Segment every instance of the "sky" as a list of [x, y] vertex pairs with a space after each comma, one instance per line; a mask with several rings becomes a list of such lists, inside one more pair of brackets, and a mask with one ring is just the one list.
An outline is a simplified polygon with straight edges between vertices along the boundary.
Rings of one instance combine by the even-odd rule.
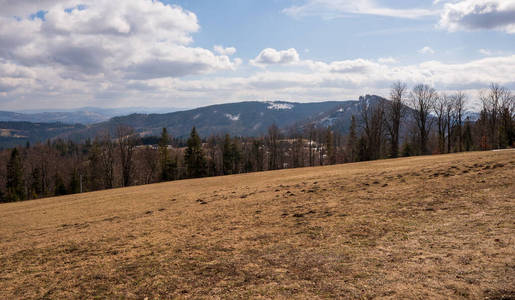
[[276, 101], [310, 102], [357, 99], [360, 95], [375, 94], [388, 97], [392, 83], [399, 80], [407, 83], [410, 88], [419, 83], [429, 84], [442, 93], [451, 93], [458, 90], [467, 92], [472, 110], [477, 107], [479, 94], [494, 82], [515, 91], [515, 0], [233, 0], [37, 0], [0, 0], [0, 110], [46, 109], [51, 110], [69, 109], [89, 106], [102, 107], [162, 107], [189, 108], [221, 103], [245, 101]]

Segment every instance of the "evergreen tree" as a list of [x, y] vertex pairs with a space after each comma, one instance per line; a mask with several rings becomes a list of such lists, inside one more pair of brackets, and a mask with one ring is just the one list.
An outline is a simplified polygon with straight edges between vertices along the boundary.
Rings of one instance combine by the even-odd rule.
[[54, 186], [55, 188], [54, 192], [55, 196], [67, 195], [67, 190], [62, 178], [61, 177], [57, 172], [55, 175], [55, 182]]
[[242, 158], [241, 150], [238, 144], [238, 142], [236, 138], [235, 138], [231, 144], [231, 153], [233, 165], [232, 166], [232, 174], [236, 174], [240, 173], [240, 166]]
[[161, 169], [161, 180], [165, 181], [169, 181], [174, 179], [174, 170], [177, 166], [171, 160], [169, 155], [168, 146], [170, 142], [170, 138], [167, 132], [167, 128], [163, 128], [162, 131], [158, 146], [159, 146], [160, 161]]
[[410, 143], [409, 142], [405, 142], [403, 145], [402, 150], [402, 156], [404, 157], [408, 157], [413, 155], [413, 150]]
[[232, 174], [233, 170], [233, 164], [234, 160], [231, 139], [229, 135], [230, 134], [226, 134], [224, 139], [223, 148], [222, 152], [223, 152], [222, 156], [223, 162], [223, 174], [225, 175]]
[[32, 170], [31, 175], [31, 185], [30, 190], [31, 188], [31, 194], [30, 196], [34, 199], [39, 197], [42, 195], [43, 191], [42, 177], [41, 170], [38, 166]]
[[368, 150], [367, 145], [367, 141], [366, 137], [362, 134], [359, 139], [358, 144], [357, 157], [358, 155], [358, 161], [365, 161], [369, 160]]
[[10, 159], [7, 165], [7, 179], [6, 186], [7, 192], [6, 199], [7, 197], [7, 202], [11, 202], [25, 200], [25, 193], [23, 177], [23, 165], [21, 156], [17, 148], [14, 148], [11, 153]]
[[252, 157], [253, 157], [252, 161], [254, 162], [255, 170], [259, 172], [259, 171], [263, 171], [264, 167], [264, 154], [262, 150], [262, 143], [258, 140], [254, 140], [253, 144], [252, 145]]
[[105, 188], [104, 179], [103, 181], [103, 177], [102, 150], [100, 144], [95, 140], [92, 145], [88, 157], [89, 162], [88, 173], [88, 190], [99, 190]]
[[77, 170], [76, 169], [72, 171], [70, 184], [69, 191], [71, 194], [80, 193], [80, 175], [79, 175]]
[[467, 120], [466, 124], [465, 122], [465, 127], [463, 136], [463, 140], [466, 152], [467, 151], [471, 151], [472, 149], [472, 142], [473, 144], [472, 135], [472, 131], [471, 126], [469, 121]]
[[191, 132], [190, 137], [187, 141], [187, 147], [184, 158], [187, 170], [188, 177], [193, 178], [197, 178], [205, 176], [207, 166], [207, 162], [203, 153], [201, 140], [197, 132], [195, 127], [193, 127]]
[[330, 127], [328, 127], [326, 131], [326, 137], [325, 141], [326, 143], [327, 155], [329, 160], [329, 164], [335, 164], [336, 162], [336, 154], [334, 146], [334, 138], [333, 133]]
[[169, 181], [177, 179], [176, 178], [176, 174], [178, 166], [177, 159], [177, 157], [173, 158], [175, 159], [167, 158], [166, 160], [163, 167], [161, 175], [161, 179], [165, 181]]
[[349, 134], [347, 142], [347, 148], [348, 158], [349, 162], [355, 162], [357, 158], [357, 150], [356, 152], [357, 144], [357, 137], [356, 128], [357, 128], [355, 116], [353, 115], [352, 114], [351, 121], [351, 126], [350, 124]]

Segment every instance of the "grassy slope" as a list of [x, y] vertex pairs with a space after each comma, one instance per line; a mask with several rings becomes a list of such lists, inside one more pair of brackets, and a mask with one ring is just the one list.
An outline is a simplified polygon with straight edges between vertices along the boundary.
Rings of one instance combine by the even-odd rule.
[[220, 177], [158, 184], [18, 203], [0, 205], [0, 298], [77, 298], [92, 297], [155, 298], [261, 297], [270, 298], [356, 297], [417, 298], [440, 297], [473, 298], [515, 296], [515, 151], [501, 151], [411, 158]]

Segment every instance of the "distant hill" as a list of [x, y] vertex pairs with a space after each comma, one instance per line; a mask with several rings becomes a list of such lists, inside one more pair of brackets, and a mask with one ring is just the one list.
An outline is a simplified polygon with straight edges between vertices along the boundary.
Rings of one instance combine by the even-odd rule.
[[70, 110], [47, 111], [43, 110], [27, 110], [15, 112], [7, 111], [0, 111], [0, 121], [19, 122], [48, 123], [58, 122], [68, 124], [83, 124], [87, 125], [106, 121], [113, 117], [126, 115], [134, 113], [144, 113], [167, 112], [177, 111], [181, 109], [171, 108], [143, 108], [139, 107], [119, 108], [107, 108], [86, 107], [78, 109]]
[[[163, 127], [174, 137], [183, 138], [188, 136], [194, 125], [201, 136], [206, 137], [210, 135], [227, 133], [234, 136], [258, 136], [266, 134], [270, 126], [274, 124], [284, 131], [297, 130], [302, 130], [309, 124], [313, 124], [317, 127], [325, 127], [330, 126], [344, 134], [349, 128], [351, 116], [359, 114], [359, 102], [355, 100], [346, 101], [331, 101], [311, 103], [283, 102], [285, 101], [227, 103], [203, 107], [195, 109], [161, 114], [143, 114], [139, 113], [122, 116], [118, 116], [92, 124], [92, 116], [96, 116], [101, 120], [104, 112], [94, 112], [89, 108], [90, 114], [79, 112], [37, 113], [27, 114], [0, 112], [0, 119], [7, 119], [12, 122], [0, 122], [0, 129], [4, 135], [0, 141], [0, 147], [9, 147], [15, 145], [23, 145], [27, 142], [41, 141], [58, 137], [81, 141], [109, 132], [113, 137], [116, 133], [116, 128], [121, 125], [131, 126], [142, 136], [159, 135]], [[65, 124], [79, 119], [79, 114], [91, 116], [88, 122], [84, 121], [84, 125]], [[376, 96], [366, 96], [364, 101], [378, 101], [383, 98]], [[24, 122], [14, 122], [29, 119], [38, 120], [34, 123]], [[61, 122], [44, 123], [39, 121], [48, 121], [57, 119]]]
[[50, 123], [57, 122], [69, 124], [74, 124], [78, 123], [85, 124], [91, 124], [106, 121], [111, 117], [98, 113], [86, 111], [68, 112], [54, 112], [30, 113], [20, 113], [16, 112], [0, 111], [0, 120], [6, 122], [22, 122], [45, 123]]
[[227, 133], [238, 136], [258, 136], [266, 133], [269, 127], [273, 124], [283, 129], [295, 126], [317, 118], [337, 108], [349, 109], [354, 112], [356, 101], [333, 101], [314, 103], [301, 103], [277, 101], [273, 102], [259, 102], [244, 102], [214, 105], [190, 110], [164, 114], [136, 114], [120, 117], [114, 117], [108, 121], [92, 125], [87, 128], [70, 134], [71, 138], [78, 139], [95, 136], [102, 132], [110, 131], [113, 135], [118, 125], [129, 125], [142, 135], [158, 135], [163, 127], [167, 128], [170, 134], [175, 137], [187, 137], [194, 125], [201, 136], [208, 136], [214, 134], [223, 134]]
[[[117, 126], [124, 125], [131, 126], [142, 136], [159, 135], [163, 127], [174, 137], [183, 138], [188, 136], [194, 125], [201, 136], [205, 137], [215, 134], [223, 134], [227, 133], [233, 136], [259, 136], [267, 133], [269, 127], [274, 124], [284, 131], [297, 130], [302, 130], [311, 125], [318, 127], [330, 127], [344, 135], [348, 132], [352, 115], [356, 116], [359, 123], [360, 107], [359, 100], [331, 101], [312, 103], [302, 103], [278, 101], [264, 102], [247, 102], [231, 103], [208, 106], [189, 110], [160, 114], [147, 114], [137, 113], [124, 116], [116, 116], [109, 119], [102, 114], [107, 114], [106, 110], [92, 108], [79, 112], [41, 113], [25, 114], [0, 112], [0, 120], [19, 121], [30, 119], [36, 123], [20, 122], [0, 122], [0, 130], [2, 134], [0, 141], [0, 147], [4, 147], [23, 144], [27, 141], [35, 141], [58, 137], [82, 141], [108, 132], [114, 137]], [[386, 99], [373, 95], [367, 95], [359, 99], [373, 104]], [[84, 125], [65, 124], [74, 122], [79, 123], [81, 116], [85, 118]], [[477, 118], [477, 114], [470, 113], [471, 120]], [[406, 118], [411, 118], [412, 113], [406, 113]], [[92, 122], [96, 117], [101, 122]], [[403, 127], [401, 131], [408, 130]], [[42, 123], [52, 121], [52, 123]]]
[[0, 148], [8, 148], [25, 144], [28, 142], [32, 143], [41, 142], [54, 138], [63, 134], [67, 134], [74, 131], [86, 128], [84, 125], [78, 124], [71, 125], [56, 122], [52, 123], [42, 123], [20, 122], [0, 122]]

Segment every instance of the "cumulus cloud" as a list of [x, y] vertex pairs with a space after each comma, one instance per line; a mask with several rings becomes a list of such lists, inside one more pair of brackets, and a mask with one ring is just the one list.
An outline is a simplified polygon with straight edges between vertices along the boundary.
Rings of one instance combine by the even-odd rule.
[[509, 87], [515, 85], [515, 78], [510, 72], [515, 66], [515, 55], [500, 57], [490, 57], [458, 64], [451, 64], [435, 61], [428, 61], [418, 64], [399, 66], [393, 66], [363, 59], [327, 62], [301, 60], [294, 66], [300, 70], [285, 70], [272, 71], [266, 70], [244, 77], [233, 77], [219, 78], [215, 81], [211, 80], [202, 80], [188, 81], [178, 78], [172, 83], [159, 80], [153, 83], [164, 89], [171, 85], [180, 87], [178, 92], [187, 97], [207, 97], [222, 99], [230, 98], [243, 100], [270, 99], [282, 99], [300, 101], [355, 99], [364, 93], [370, 92], [387, 96], [392, 82], [399, 80], [407, 82], [411, 86], [420, 83], [430, 84], [440, 90], [467, 90], [471, 93], [476, 90], [486, 87], [493, 81]]
[[407, 8], [405, 9], [385, 7], [378, 4], [373, 0], [347, 1], [349, 0], [305, 0], [303, 4], [289, 7], [283, 10], [283, 12], [294, 17], [312, 16], [312, 15], [330, 18], [340, 17], [351, 14], [362, 14], [413, 19], [434, 15], [438, 13], [434, 10], [411, 8]]
[[267, 48], [262, 50], [256, 58], [250, 61], [251, 64], [256, 66], [277, 65], [283, 65], [292, 64], [296, 63], [300, 61], [298, 52], [293, 48], [278, 51], [278, 50], [271, 48]]
[[237, 51], [235, 47], [227, 47], [225, 48], [219, 45], [215, 45], [214, 47], [214, 51], [221, 55], [225, 55], [230, 56], [234, 55], [236, 52]]
[[379, 58], [378, 61], [379, 63], [384, 64], [392, 64], [397, 63], [397, 60], [395, 58], [391, 57], [386, 57], [382, 58]]
[[468, 30], [480, 30], [484, 29], [493, 30], [501, 30], [511, 34], [515, 34], [515, 0], [464, 0], [454, 3], [445, 3], [438, 26], [449, 31]]
[[422, 49], [418, 50], [418, 53], [423, 54], [434, 54], [435, 52], [431, 47], [427, 46], [423, 47]]
[[[236, 51], [232, 48], [224, 48], [222, 53], [216, 54], [210, 50], [191, 46], [192, 34], [200, 30], [196, 15], [177, 6], [150, 0], [125, 0], [120, 2], [105, 0], [62, 0], [58, 1], [0, 0], [0, 66], [0, 81], [3, 91], [33, 93], [39, 97], [43, 94], [49, 95], [72, 89], [89, 97], [103, 90], [114, 90], [123, 91], [126, 79], [150, 79], [162, 77], [177, 77], [209, 73], [221, 70], [235, 70], [242, 61], [238, 59], [231, 60], [228, 55]], [[34, 16], [39, 12], [39, 18]]]
[[[492, 53], [490, 57], [458, 64], [430, 61], [419, 64], [405, 65], [391, 57], [372, 59], [361, 58], [332, 61], [322, 61], [302, 59], [296, 49], [279, 50], [268, 48], [261, 51], [250, 63], [261, 68], [254, 68], [248, 74], [232, 73], [241, 63], [240, 59], [232, 57], [237, 50], [233, 47], [215, 46], [212, 50], [194, 46], [192, 36], [199, 28], [197, 16], [179, 7], [149, 0], [128, 0], [116, 2], [106, 0], [56, 1], [0, 0], [0, 107], [5, 108], [77, 107], [86, 105], [137, 106], [145, 99], [145, 105], [162, 106], [196, 106], [232, 100], [257, 100], [278, 99], [304, 101], [354, 99], [366, 92], [387, 95], [392, 82], [396, 80], [407, 81], [410, 85], [421, 82], [431, 84], [440, 89], [479, 89], [494, 81], [509, 87], [515, 86], [515, 79], [512, 71], [515, 67], [515, 55], [502, 56], [502, 54], [484, 49], [483, 54]], [[46, 12], [43, 18], [30, 16], [41, 10]], [[219, 77], [217, 71], [228, 71]], [[422, 52], [431, 53], [432, 49], [428, 48]], [[168, 101], [181, 101], [172, 104]]]

